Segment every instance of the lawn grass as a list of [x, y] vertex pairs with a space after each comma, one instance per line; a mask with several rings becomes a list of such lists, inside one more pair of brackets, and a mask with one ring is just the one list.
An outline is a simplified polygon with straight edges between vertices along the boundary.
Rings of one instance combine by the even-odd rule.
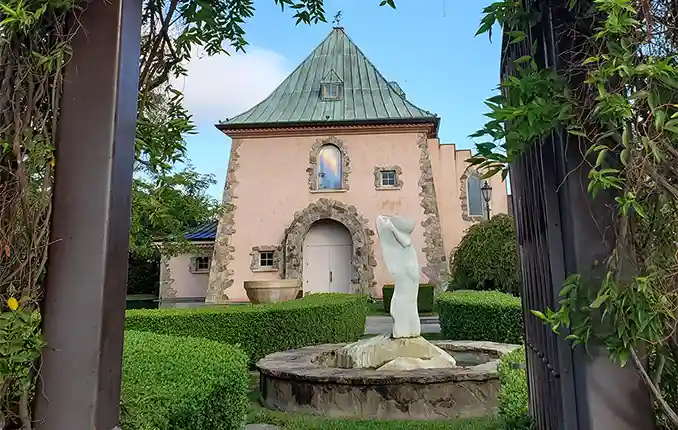
[[[384, 310], [384, 306], [383, 301], [380, 300], [376, 301], [367, 303], [367, 316], [390, 316], [390, 314]], [[437, 313], [433, 312], [419, 312], [420, 316], [437, 316]]]
[[500, 419], [495, 417], [432, 421], [373, 421], [332, 419], [306, 415], [293, 415], [285, 413], [261, 410], [250, 416], [250, 422], [272, 424], [287, 430], [499, 430], [503, 428]]

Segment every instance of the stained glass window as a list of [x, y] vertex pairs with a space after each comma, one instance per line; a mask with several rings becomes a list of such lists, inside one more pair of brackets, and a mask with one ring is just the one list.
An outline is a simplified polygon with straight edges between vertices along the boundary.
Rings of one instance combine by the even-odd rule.
[[471, 173], [467, 178], [467, 190], [468, 212], [469, 216], [484, 216], [485, 212], [485, 203], [483, 199], [481, 190], [482, 184], [481, 179], [477, 176]]
[[342, 168], [341, 151], [335, 145], [325, 145], [320, 150], [318, 160], [318, 189], [342, 189]]

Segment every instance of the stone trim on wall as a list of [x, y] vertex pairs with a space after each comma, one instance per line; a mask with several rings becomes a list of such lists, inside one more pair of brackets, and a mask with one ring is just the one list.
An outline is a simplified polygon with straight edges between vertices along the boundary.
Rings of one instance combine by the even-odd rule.
[[235, 259], [235, 249], [230, 243], [230, 237], [235, 231], [235, 212], [237, 208], [235, 202], [237, 198], [234, 192], [235, 186], [237, 185], [236, 172], [240, 166], [239, 161], [239, 150], [242, 144], [242, 139], [233, 139], [232, 144], [226, 181], [223, 197], [224, 209], [218, 227], [211, 267], [208, 287], [205, 299], [206, 303], [224, 303], [229, 300], [225, 290], [233, 285], [234, 270], [227, 267]]
[[[331, 136], [326, 138], [317, 140], [312, 146], [309, 156], [309, 166], [306, 171], [308, 172], [309, 176], [308, 182], [310, 191], [318, 193], [321, 192], [339, 192], [348, 190], [349, 186], [348, 179], [351, 168], [350, 159], [343, 141], [334, 136]], [[336, 146], [340, 150], [342, 165], [342, 190], [319, 190], [317, 177], [318, 157], [321, 148], [327, 144]]]
[[460, 179], [460, 190], [459, 197], [461, 205], [461, 212], [463, 220], [469, 222], [476, 222], [484, 220], [484, 216], [474, 216], [469, 214], [468, 205], [468, 187], [467, 180], [470, 175], [475, 175], [479, 177], [481, 176], [476, 170], [468, 168], [470, 169], [466, 169]]
[[[397, 190], [401, 189], [403, 185], [402, 176], [402, 168], [396, 164], [392, 166], [374, 166], [374, 184], [376, 190]], [[396, 184], [393, 186], [382, 186], [381, 173], [383, 171], [395, 171], [396, 177]]]
[[[273, 245], [262, 245], [253, 247], [250, 256], [251, 256], [250, 269], [253, 272], [274, 272], [279, 270], [280, 260], [280, 247]], [[263, 252], [273, 252], [273, 267], [260, 267], [260, 254]]]
[[[421, 205], [424, 210], [424, 220], [420, 223], [424, 229], [424, 233], [425, 245], [423, 249], [426, 259], [427, 272], [440, 275], [447, 272], [448, 270], [442, 236], [442, 232], [438, 205], [434, 183], [434, 179], [428, 146], [428, 141], [426, 133], [420, 133], [418, 137], [417, 145], [421, 150], [419, 163], [421, 175], [418, 184], [420, 188]], [[436, 287], [436, 292], [443, 292], [445, 287], [440, 281]], [[439, 277], [444, 280], [444, 275]]]
[[281, 247], [283, 254], [280, 259], [279, 273], [283, 279], [302, 279], [303, 257], [303, 241], [308, 231], [315, 222], [326, 219], [337, 221], [345, 226], [351, 235], [353, 244], [352, 259], [352, 265], [354, 269], [354, 277], [352, 281], [356, 293], [368, 293], [371, 287], [376, 285], [374, 278], [374, 268], [377, 264], [373, 249], [375, 232], [369, 228], [369, 221], [359, 213], [355, 207], [341, 202], [325, 198], [321, 198], [304, 209], [295, 213], [293, 221], [286, 230]]
[[159, 286], [159, 297], [161, 300], [166, 299], [171, 299], [175, 298], [178, 292], [173, 286], [174, 280], [172, 276], [169, 262], [170, 258], [165, 255], [161, 255], [160, 265]]

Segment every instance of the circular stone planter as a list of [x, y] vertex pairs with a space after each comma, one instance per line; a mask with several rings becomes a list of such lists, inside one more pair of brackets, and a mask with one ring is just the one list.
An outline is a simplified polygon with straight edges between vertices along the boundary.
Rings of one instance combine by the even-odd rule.
[[498, 412], [499, 379], [497, 369], [500, 357], [520, 346], [516, 345], [467, 341], [441, 341], [433, 343], [453, 355], [457, 361], [459, 367], [447, 369], [431, 369], [379, 371], [372, 369], [345, 369], [329, 367], [323, 364], [323, 357], [330, 355], [345, 344], [327, 344], [270, 354], [257, 363], [260, 374], [261, 402], [267, 408], [281, 411], [309, 413], [339, 418], [430, 420], [484, 416]]
[[250, 301], [255, 304], [259, 304], [274, 303], [291, 300], [296, 298], [301, 288], [301, 280], [289, 279], [278, 279], [276, 280], [254, 281], [244, 281], [244, 288]]

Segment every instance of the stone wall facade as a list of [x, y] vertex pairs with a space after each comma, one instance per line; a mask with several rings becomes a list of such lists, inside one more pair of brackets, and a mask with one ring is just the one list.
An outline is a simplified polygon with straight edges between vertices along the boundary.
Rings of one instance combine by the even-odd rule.
[[229, 269], [229, 263], [235, 259], [235, 249], [230, 243], [229, 237], [235, 232], [235, 214], [237, 207], [234, 190], [237, 185], [236, 173], [239, 167], [239, 150], [243, 141], [239, 139], [233, 139], [230, 153], [229, 164], [223, 198], [224, 205], [222, 217], [219, 222], [212, 261], [206, 299], [206, 303], [224, 303], [229, 300], [225, 290], [233, 284], [233, 271]]
[[[448, 271], [447, 261], [443, 244], [443, 240], [441, 224], [438, 205], [435, 188], [433, 171], [430, 158], [427, 135], [424, 133], [420, 133], [417, 144], [420, 149], [420, 167], [421, 175], [419, 181], [421, 204], [424, 211], [424, 220], [420, 223], [424, 229], [425, 244], [423, 251], [426, 257], [426, 263], [427, 271], [431, 273], [439, 276]], [[437, 293], [443, 291], [445, 287], [440, 281], [436, 288]], [[441, 276], [441, 280], [445, 277]]]
[[171, 271], [170, 262], [170, 257], [162, 254], [160, 262], [159, 290], [159, 297], [162, 299], [172, 299], [176, 297], [178, 292], [173, 286], [174, 282]]

